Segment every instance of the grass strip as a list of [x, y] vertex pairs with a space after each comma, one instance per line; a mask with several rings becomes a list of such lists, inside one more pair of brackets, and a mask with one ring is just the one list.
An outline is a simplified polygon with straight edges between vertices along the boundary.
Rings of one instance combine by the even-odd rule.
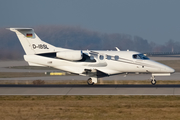
[[43, 73], [39, 73], [27, 72], [26, 72], [0, 72], [0, 78], [10, 78], [23, 77], [35, 77], [48, 76]]
[[58, 120], [69, 120], [67, 119], [76, 120], [96, 120], [100, 119], [107, 120], [112, 119], [116, 120], [123, 119], [129, 120], [150, 119], [154, 120], [163, 119], [163, 120], [176, 119], [174, 120], [180, 119], [180, 96], [0, 96], [0, 115], [2, 120], [7, 120], [9, 119], [14, 120], [21, 119], [32, 120], [36, 119], [41, 120], [47, 120], [51, 119]]

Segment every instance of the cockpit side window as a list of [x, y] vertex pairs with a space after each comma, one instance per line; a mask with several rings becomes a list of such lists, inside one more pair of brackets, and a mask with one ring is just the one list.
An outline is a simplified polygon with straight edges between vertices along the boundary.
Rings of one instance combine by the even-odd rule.
[[145, 60], [149, 60], [149, 58], [143, 54], [139, 54], [140, 58]]
[[132, 56], [135, 60], [136, 59], [148, 60], [150, 59], [146, 56], [142, 54], [135, 54]]
[[137, 55], [133, 55], [133, 58], [136, 59], [137, 59]]

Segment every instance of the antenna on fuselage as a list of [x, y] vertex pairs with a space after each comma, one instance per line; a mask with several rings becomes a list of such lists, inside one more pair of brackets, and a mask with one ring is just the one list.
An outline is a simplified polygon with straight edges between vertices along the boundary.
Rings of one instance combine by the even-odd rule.
[[117, 51], [119, 51], [121, 50], [117, 47], [115, 47]]

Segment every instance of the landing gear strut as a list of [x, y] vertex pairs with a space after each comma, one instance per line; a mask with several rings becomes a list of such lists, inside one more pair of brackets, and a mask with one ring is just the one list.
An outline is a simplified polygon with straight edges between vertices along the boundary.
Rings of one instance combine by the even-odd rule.
[[91, 78], [90, 77], [87, 81], [88, 85], [93, 85], [94, 83], [94, 81], [93, 83]]
[[151, 79], [151, 84], [154, 85], [156, 84], [155, 76], [152, 76]]

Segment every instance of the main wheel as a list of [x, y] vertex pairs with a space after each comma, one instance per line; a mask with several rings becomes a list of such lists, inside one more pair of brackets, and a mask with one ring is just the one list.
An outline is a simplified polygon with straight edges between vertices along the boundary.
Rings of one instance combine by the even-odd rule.
[[94, 81], [93, 83], [91, 78], [90, 77], [87, 81], [88, 85], [93, 85], [94, 83]]
[[156, 80], [154, 79], [155, 80], [151, 80], [151, 84], [154, 85], [156, 84]]

